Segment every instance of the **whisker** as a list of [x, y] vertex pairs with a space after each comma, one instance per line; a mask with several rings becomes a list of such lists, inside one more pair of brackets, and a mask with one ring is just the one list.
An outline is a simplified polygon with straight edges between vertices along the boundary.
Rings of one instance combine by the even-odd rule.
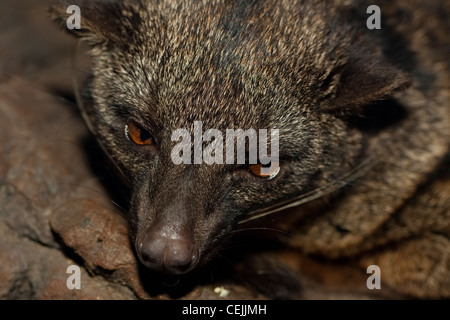
[[62, 186], [68, 186], [75, 187], [79, 188], [86, 189], [99, 195], [100, 195], [106, 199], [115, 206], [121, 210], [116, 213], [122, 214], [127, 211], [123, 208], [123, 207], [113, 200], [108, 197], [108, 195], [98, 190], [91, 187], [86, 186], [73, 183], [57, 183], [57, 185]]
[[175, 287], [180, 283], [180, 277], [176, 277], [175, 280], [177, 280], [173, 283], [167, 283], [167, 280], [169, 279], [164, 279], [162, 283], [163, 283], [163, 285], [170, 288]]
[[83, 69], [77, 67], [73, 67], [72, 69], [71, 67], [71, 71], [75, 73], [75, 72], [79, 74], [84, 74], [82, 75], [88, 76], [92, 73]]
[[266, 228], [260, 227], [262, 228], [256, 227], [252, 228], [249, 228], [234, 230], [231, 232], [232, 234], [240, 232], [251, 231], [271, 231], [281, 233], [289, 236], [293, 234], [287, 232], [283, 230], [272, 228]]
[[340, 179], [336, 180], [316, 189], [293, 198], [262, 209], [259, 209], [249, 213], [250, 217], [239, 222], [238, 224], [243, 224], [286, 209], [298, 206], [317, 199], [334, 192], [348, 185], [367, 173], [377, 162], [373, 161], [373, 157], [370, 157], [361, 163]]
[[78, 118], [79, 117], [75, 114], [73, 114], [71, 115], [60, 124], [56, 129], [55, 134], [58, 135], [59, 135], [59, 134], [65, 125], [74, 119]]
[[213, 270], [210, 265], [211, 264], [208, 264], [205, 266], [209, 272], [210, 278], [211, 283], [214, 283], [214, 274]]

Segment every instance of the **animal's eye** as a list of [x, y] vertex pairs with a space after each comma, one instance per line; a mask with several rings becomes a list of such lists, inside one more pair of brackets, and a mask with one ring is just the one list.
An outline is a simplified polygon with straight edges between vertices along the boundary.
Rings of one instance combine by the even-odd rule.
[[125, 133], [128, 138], [132, 141], [138, 145], [142, 146], [154, 144], [151, 136], [149, 132], [134, 122], [130, 121], [126, 124], [125, 129]]
[[270, 163], [266, 165], [261, 164], [249, 165], [248, 168], [251, 173], [261, 178], [264, 178], [270, 180], [274, 178], [279, 174], [280, 170], [280, 168], [279, 163]]

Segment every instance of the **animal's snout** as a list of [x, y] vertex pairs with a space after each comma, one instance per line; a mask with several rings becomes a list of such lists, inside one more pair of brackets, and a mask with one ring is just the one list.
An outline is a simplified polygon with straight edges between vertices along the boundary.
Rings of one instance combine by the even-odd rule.
[[183, 274], [188, 272], [194, 268], [198, 261], [198, 252], [192, 240], [185, 236], [177, 235], [170, 237], [159, 231], [146, 231], [138, 240], [136, 244], [138, 255], [142, 263], [149, 268], [155, 271], [163, 272], [171, 274]]

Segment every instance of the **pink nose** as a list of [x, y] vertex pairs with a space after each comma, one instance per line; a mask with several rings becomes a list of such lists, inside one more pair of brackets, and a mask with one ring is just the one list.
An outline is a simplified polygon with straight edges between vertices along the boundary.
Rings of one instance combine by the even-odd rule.
[[194, 268], [198, 261], [198, 252], [191, 241], [181, 237], [173, 239], [166, 237], [158, 232], [147, 232], [141, 236], [136, 243], [138, 255], [142, 263], [150, 269], [155, 271], [168, 273], [171, 274], [183, 274], [188, 272]]

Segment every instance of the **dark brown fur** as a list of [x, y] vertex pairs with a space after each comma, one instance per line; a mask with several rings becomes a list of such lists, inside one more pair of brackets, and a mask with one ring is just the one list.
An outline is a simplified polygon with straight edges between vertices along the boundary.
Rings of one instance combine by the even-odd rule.
[[[85, 105], [85, 115], [96, 136], [127, 179], [133, 194], [129, 216], [132, 238], [136, 239], [151, 228], [172, 228], [190, 236], [198, 249], [202, 264], [210, 261], [240, 222], [263, 212], [265, 208], [331, 186], [323, 197], [297, 209], [272, 214], [272, 226], [292, 234], [285, 241], [305, 254], [335, 259], [355, 256], [363, 268], [375, 263], [381, 267], [383, 283], [401, 293], [418, 297], [450, 297], [450, 190], [448, 178], [448, 158], [450, 125], [449, 104], [450, 87], [449, 38], [448, 8], [437, 1], [422, 3], [418, 1], [304, 1], [175, 1], [129, 0], [121, 2], [104, 1], [100, 2], [82, 1], [82, 30], [73, 32], [91, 44], [94, 63], [91, 85], [92, 103]], [[203, 121], [204, 128], [280, 129], [281, 173], [273, 181], [262, 180], [233, 165], [174, 165], [169, 157], [172, 149], [171, 133], [178, 128], [193, 129], [193, 121]], [[142, 148], [131, 144], [122, 132], [128, 118], [138, 122], [153, 135], [155, 146]], [[378, 4], [382, 11], [382, 30], [367, 30], [365, 10], [369, 4]], [[65, 25], [65, 6], [54, 6], [52, 12]], [[349, 175], [357, 167], [356, 176]]]

